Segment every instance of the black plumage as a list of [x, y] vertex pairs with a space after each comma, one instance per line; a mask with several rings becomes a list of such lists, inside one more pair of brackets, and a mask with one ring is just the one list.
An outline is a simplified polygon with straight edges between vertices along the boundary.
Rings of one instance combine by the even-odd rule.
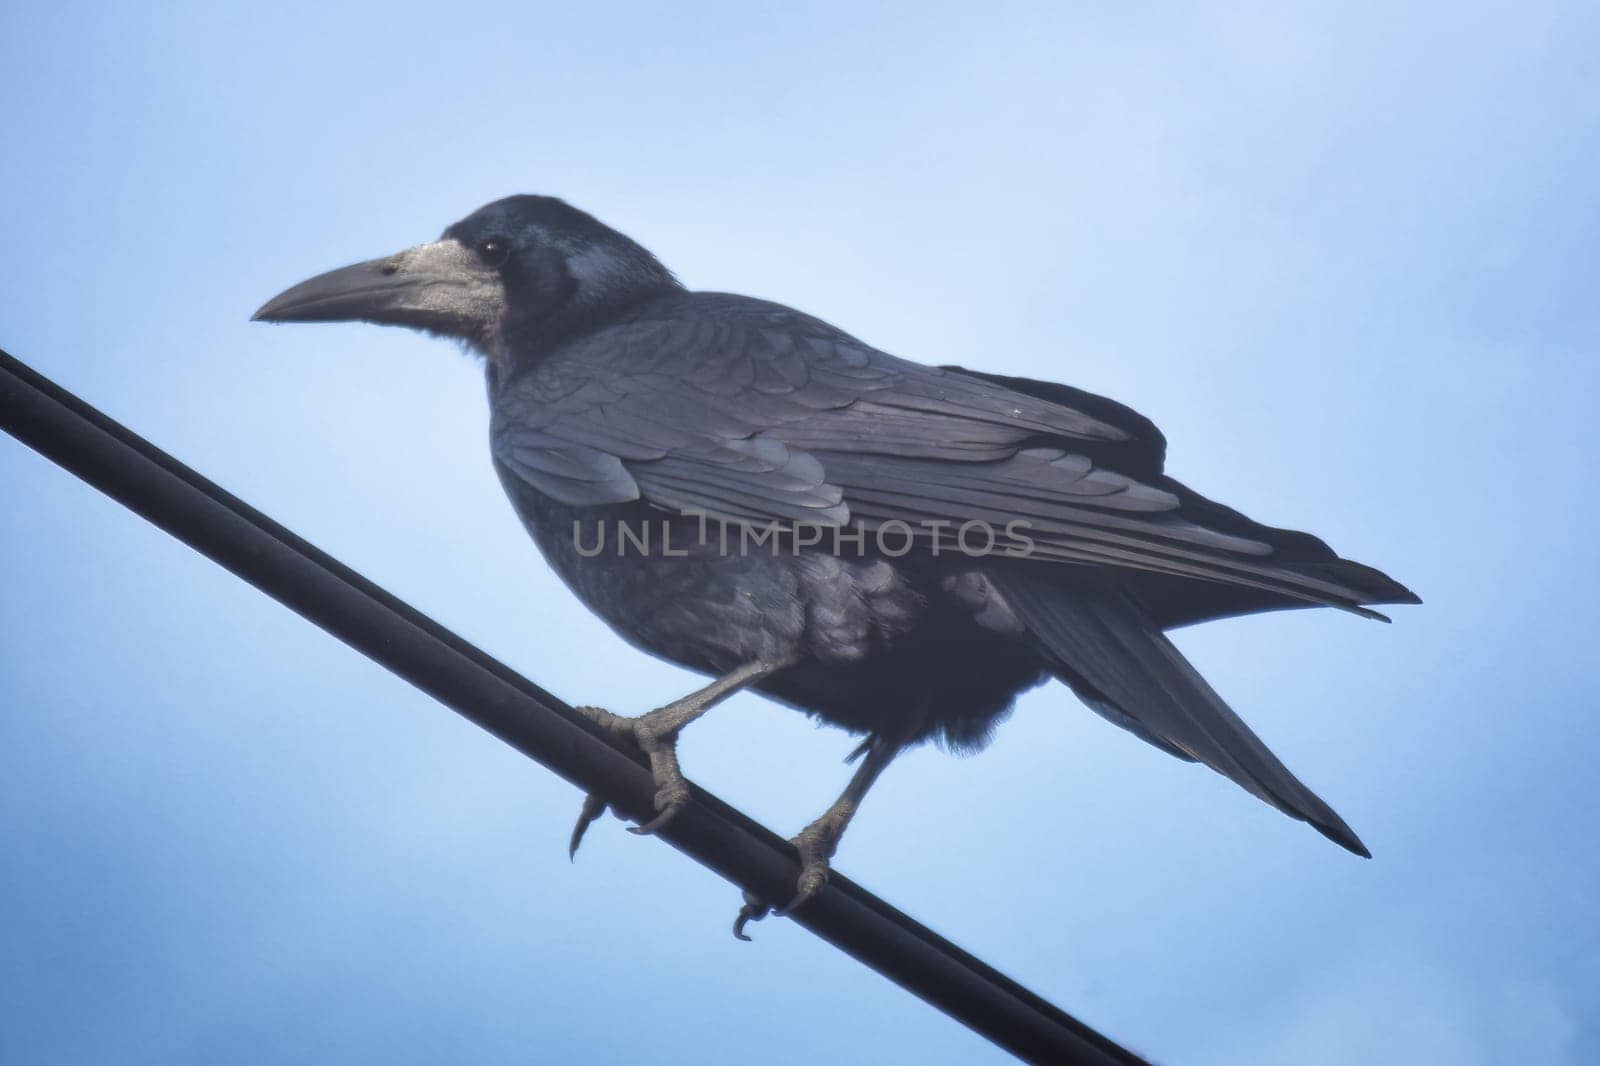
[[[633, 731], [656, 765], [663, 819], [684, 800], [671, 743], [682, 726], [728, 692], [747, 685], [869, 739], [858, 787], [797, 839], [807, 866], [801, 898], [821, 885], [827, 858], [866, 787], [897, 750], [933, 737], [959, 750], [979, 747], [1020, 691], [1055, 676], [1100, 714], [1168, 753], [1204, 763], [1354, 852], [1367, 852], [1350, 828], [1276, 759], [1168, 641], [1165, 629], [1228, 615], [1322, 604], [1377, 618], [1369, 605], [1418, 602], [1412, 593], [1375, 569], [1341, 558], [1314, 536], [1260, 525], [1164, 475], [1165, 439], [1150, 421], [1118, 403], [1061, 385], [896, 359], [805, 313], [750, 297], [686, 291], [647, 250], [559, 200], [521, 195], [489, 205], [448, 229], [440, 242], [317, 277], [273, 299], [257, 316], [274, 320], [363, 319], [426, 329], [463, 339], [486, 356], [493, 461], [512, 503], [545, 557], [581, 600], [635, 647], [724, 680], [635, 723], [594, 711], [619, 732]], [[775, 523], [785, 531], [776, 551], [740, 539]], [[964, 551], [955, 536], [969, 523], [978, 549], [997, 534], [990, 551]]]

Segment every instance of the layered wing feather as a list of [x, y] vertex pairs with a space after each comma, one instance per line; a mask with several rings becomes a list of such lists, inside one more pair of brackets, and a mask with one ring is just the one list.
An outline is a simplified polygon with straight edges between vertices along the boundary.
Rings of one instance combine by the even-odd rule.
[[761, 301], [711, 294], [685, 294], [646, 308], [628, 320], [569, 345], [497, 390], [492, 445], [499, 461], [534, 487], [571, 505], [645, 501], [666, 509], [746, 523], [907, 524], [931, 539], [925, 523], [1024, 523], [1036, 561], [1111, 567], [1189, 584], [1196, 579], [1297, 602], [1330, 604], [1370, 615], [1360, 604], [1408, 598], [1404, 589], [1350, 581], [1340, 568], [1310, 565], [1341, 560], [1313, 538], [1260, 526], [1199, 496], [1161, 474], [1165, 443], [1150, 421], [1113, 402], [1065, 387], [914, 364], [877, 351], [807, 315]]

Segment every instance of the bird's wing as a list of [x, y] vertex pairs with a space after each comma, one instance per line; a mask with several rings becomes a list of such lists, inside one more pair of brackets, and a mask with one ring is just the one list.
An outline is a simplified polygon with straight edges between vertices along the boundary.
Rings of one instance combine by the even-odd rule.
[[1028, 435], [1106, 443], [1129, 440], [1126, 430], [1057, 403], [1016, 394], [969, 376], [893, 359], [801, 314], [749, 301], [760, 313], [724, 318], [649, 321], [613, 328], [506, 386], [495, 398], [492, 444], [497, 459], [537, 489], [572, 505], [591, 505], [639, 500], [735, 521], [799, 521], [844, 524], [850, 513], [841, 488], [829, 480], [817, 454], [842, 449], [873, 455], [966, 463], [1009, 458]]
[[1037, 560], [1108, 566], [1251, 587], [1299, 600], [1359, 609], [1360, 595], [1336, 581], [1279, 562], [1269, 541], [1204, 519], [1205, 508], [1186, 506], [1185, 490], [1159, 475], [1164, 443], [1148, 421], [1113, 403], [1057, 386], [1040, 395], [1019, 390], [998, 379], [915, 364], [876, 351], [805, 315], [751, 301], [752, 311], [637, 321], [598, 334], [501, 391], [495, 404], [494, 454], [511, 471], [548, 495], [578, 505], [644, 500], [660, 507], [737, 522], [861, 523], [870, 530], [898, 521], [931, 539], [929, 523], [986, 523], [997, 532], [1021, 522]]

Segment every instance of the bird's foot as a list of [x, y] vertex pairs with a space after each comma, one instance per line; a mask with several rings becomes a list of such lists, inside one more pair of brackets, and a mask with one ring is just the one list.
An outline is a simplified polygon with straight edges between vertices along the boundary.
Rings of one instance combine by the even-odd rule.
[[777, 911], [780, 915], [790, 913], [816, 895], [829, 881], [830, 863], [847, 818], [840, 818], [830, 812], [809, 825], [790, 841], [800, 854], [801, 872], [797, 882], [797, 892], [790, 902]]
[[[613, 735], [630, 738], [649, 759], [657, 790], [654, 797], [655, 817], [640, 825], [630, 827], [630, 832], [645, 835], [653, 833], [668, 823], [690, 799], [689, 785], [680, 768], [676, 753], [677, 734], [683, 723], [673, 707], [662, 708], [635, 718], [617, 715], [602, 708], [581, 706], [575, 709]], [[605, 799], [591, 793], [585, 800], [569, 842], [569, 858], [574, 857], [589, 826], [607, 810]]]
[[744, 893], [744, 902], [734, 923], [733, 935], [740, 940], [750, 941], [744, 930], [748, 922], [761, 920], [770, 912], [782, 916], [790, 914], [816, 895], [829, 881], [831, 859], [848, 818], [832, 810], [809, 825], [788, 842], [799, 852], [801, 869], [794, 897], [781, 908], [775, 908], [749, 891]]

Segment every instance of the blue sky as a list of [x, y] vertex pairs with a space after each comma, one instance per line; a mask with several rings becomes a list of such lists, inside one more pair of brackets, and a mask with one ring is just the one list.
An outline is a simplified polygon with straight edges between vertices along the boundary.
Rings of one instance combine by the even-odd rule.
[[[920, 750], [890, 768], [837, 860], [851, 876], [1128, 1045], [1174, 1063], [1585, 1062], [1600, 1059], [1600, 834], [1592, 631], [1596, 459], [1588, 412], [1600, 386], [1595, 247], [1600, 234], [1600, 19], [1585, 4], [847, 5], [277, 5], [250, 13], [210, 5], [98, 6], [22, 2], [0, 12], [0, 344], [568, 700], [640, 712], [696, 684], [691, 675], [628, 650], [569, 597], [525, 540], [489, 469], [480, 370], [449, 345], [374, 327], [270, 328], [246, 322], [261, 300], [310, 273], [422, 241], [485, 201], [518, 191], [563, 195], [641, 240], [691, 285], [783, 299], [902, 356], [1067, 381], [1136, 405], [1167, 429], [1174, 474], [1265, 521], [1308, 529], [1405, 580], [1428, 600], [1384, 627], [1328, 612], [1228, 621], [1178, 634], [1179, 643], [1279, 754], [1362, 834], [1376, 858], [1358, 861], [1213, 775], [1162, 756], [1086, 712], [1059, 686], [1030, 693], [988, 752], [968, 760]], [[0, 1050], [7, 1063], [1001, 1061], [995, 1049], [786, 923], [766, 921], [750, 946], [727, 936], [738, 894], [664, 846], [602, 822], [570, 867], [563, 846], [579, 798], [570, 788], [15, 443], [0, 438]], [[814, 817], [844, 783], [849, 739], [753, 697], [738, 697], [685, 735], [689, 775], [784, 833]]]

